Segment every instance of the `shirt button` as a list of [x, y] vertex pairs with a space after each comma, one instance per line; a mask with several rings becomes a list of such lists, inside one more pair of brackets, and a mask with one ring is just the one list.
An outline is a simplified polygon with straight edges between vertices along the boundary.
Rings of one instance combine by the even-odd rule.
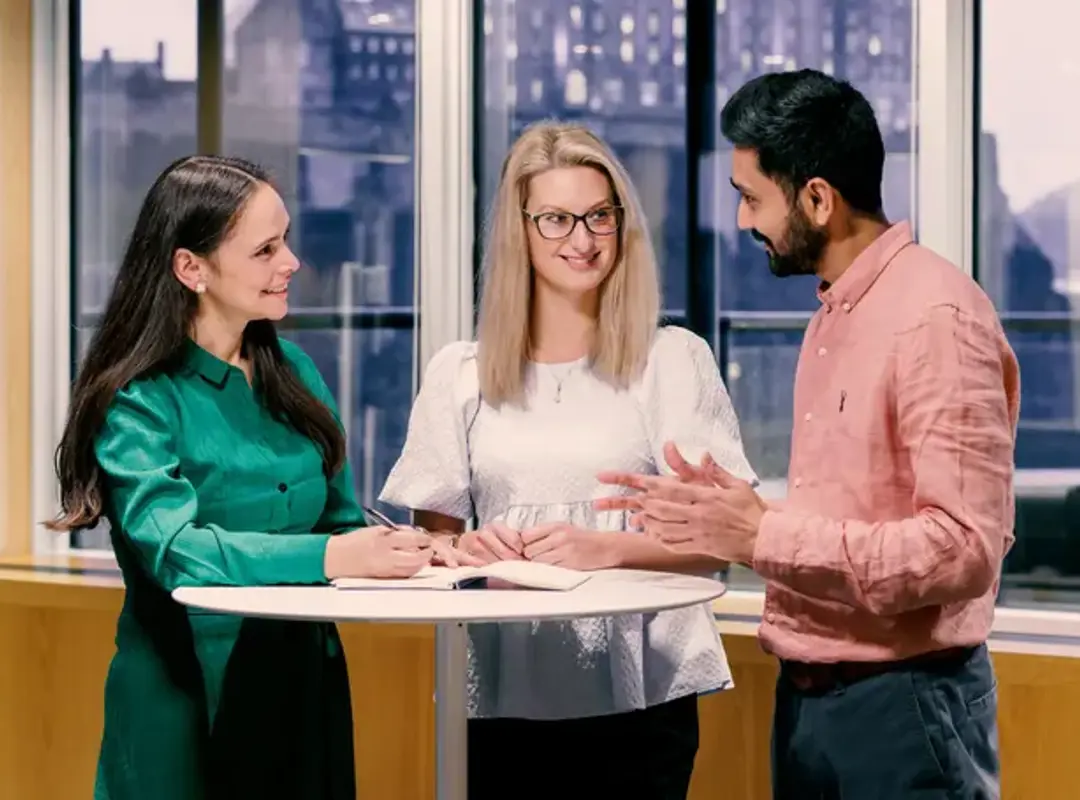
[[823, 346], [818, 349], [817, 353], [819, 357], [824, 357], [827, 353], [827, 349]]
[[804, 420], [809, 422], [812, 418], [812, 414], [811, 412], [807, 412], [804, 416]]
[[288, 487], [286, 483], [279, 483], [277, 488], [279, 492], [284, 493], [287, 491]]
[[801, 486], [802, 480], [801, 482], [801, 478], [795, 478], [794, 482], [794, 486], [797, 488]]
[[848, 302], [844, 302], [842, 305], [842, 309], [846, 312], [850, 312], [851, 308], [851, 304]]

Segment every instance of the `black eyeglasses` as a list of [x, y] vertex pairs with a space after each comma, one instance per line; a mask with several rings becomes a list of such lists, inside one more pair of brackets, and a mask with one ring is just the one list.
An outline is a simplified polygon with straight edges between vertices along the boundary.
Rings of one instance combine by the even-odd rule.
[[533, 214], [523, 209], [524, 215], [534, 223], [538, 232], [543, 238], [551, 240], [565, 239], [571, 235], [579, 222], [583, 223], [589, 232], [597, 236], [607, 236], [618, 232], [622, 218], [622, 206], [609, 205], [594, 209], [581, 215], [574, 214], [566, 211], [555, 211]]

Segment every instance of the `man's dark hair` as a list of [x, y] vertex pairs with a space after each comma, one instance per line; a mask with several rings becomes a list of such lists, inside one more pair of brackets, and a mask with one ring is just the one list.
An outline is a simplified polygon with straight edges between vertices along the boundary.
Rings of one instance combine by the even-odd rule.
[[770, 73], [751, 80], [737, 90], [721, 110], [720, 124], [723, 136], [736, 147], [755, 150], [761, 171], [781, 186], [792, 197], [810, 179], [817, 177], [830, 183], [854, 210], [868, 214], [878, 214], [882, 211], [881, 188], [885, 155], [883, 139], [871, 106], [864, 96], [848, 83], [811, 69], [790, 72]]

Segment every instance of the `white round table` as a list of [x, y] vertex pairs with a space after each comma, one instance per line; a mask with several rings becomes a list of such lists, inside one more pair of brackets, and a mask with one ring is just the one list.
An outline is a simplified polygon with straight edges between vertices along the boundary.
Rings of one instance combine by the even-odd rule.
[[466, 800], [467, 796], [467, 643], [465, 623], [566, 619], [651, 612], [685, 607], [709, 602], [725, 593], [725, 585], [709, 578], [632, 570], [606, 570], [593, 573], [589, 581], [570, 591], [541, 591], [518, 589], [340, 589], [325, 586], [223, 587], [188, 587], [175, 590], [172, 597], [181, 604], [222, 613], [253, 617], [330, 622], [358, 621], [436, 624], [436, 797], [440, 800]]

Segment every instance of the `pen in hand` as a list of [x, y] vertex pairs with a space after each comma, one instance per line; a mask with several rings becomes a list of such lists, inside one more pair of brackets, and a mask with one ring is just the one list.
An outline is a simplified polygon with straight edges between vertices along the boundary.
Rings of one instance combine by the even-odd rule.
[[366, 506], [362, 506], [362, 510], [367, 521], [392, 529], [397, 529], [401, 527], [391, 520], [385, 515], [373, 508]]
[[[388, 517], [372, 507], [362, 506], [362, 510], [367, 522], [386, 527], [392, 530], [399, 530], [403, 528]], [[413, 526], [412, 529], [430, 536], [429, 532], [422, 528]]]

